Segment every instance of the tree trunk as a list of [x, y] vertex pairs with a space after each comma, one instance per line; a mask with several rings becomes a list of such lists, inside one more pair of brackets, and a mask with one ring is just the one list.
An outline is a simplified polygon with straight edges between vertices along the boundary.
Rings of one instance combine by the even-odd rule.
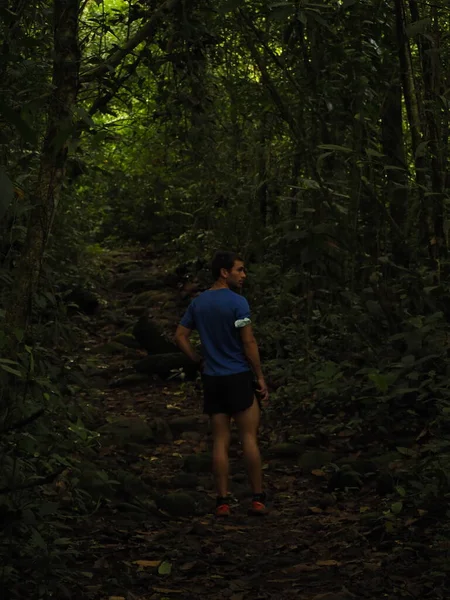
[[[408, 182], [407, 165], [405, 155], [402, 122], [402, 93], [400, 72], [398, 70], [389, 77], [389, 86], [386, 92], [381, 115], [381, 131], [383, 152], [387, 158], [387, 164], [390, 168], [386, 170], [386, 196], [389, 203], [390, 214], [393, 220], [406, 234], [401, 239], [391, 227], [393, 261], [406, 267], [409, 261], [409, 253], [405, 243], [405, 237], [407, 240], [407, 224], [409, 220], [406, 216], [409, 210], [408, 199]], [[386, 46], [391, 50], [395, 51], [395, 36], [390, 30], [385, 39]], [[384, 66], [386, 74], [392, 70], [391, 56], [387, 55]]]
[[17, 267], [13, 291], [6, 318], [10, 333], [10, 348], [15, 347], [14, 330], [26, 328], [32, 300], [38, 284], [44, 252], [51, 229], [64, 177], [67, 154], [67, 143], [73, 129], [72, 114], [78, 91], [78, 78], [80, 57], [78, 43], [78, 20], [80, 0], [54, 0], [53, 20], [54, 36], [54, 56], [52, 81], [53, 89], [48, 108], [47, 127], [41, 154], [40, 165], [28, 227], [25, 245]]
[[[430, 246], [431, 256], [435, 261], [439, 260], [441, 252], [445, 250], [444, 241], [445, 237], [443, 220], [444, 216], [444, 205], [445, 171], [444, 154], [442, 144], [442, 130], [440, 118], [440, 98], [445, 92], [441, 83], [441, 71], [439, 47], [440, 32], [436, 6], [432, 6], [430, 10], [433, 24], [431, 30], [425, 35], [416, 36], [418, 52], [420, 59], [423, 84], [425, 137], [431, 158], [431, 181], [433, 194], [429, 199], [428, 209], [430, 229]], [[419, 22], [424, 18], [419, 13], [418, 5], [416, 0], [409, 0], [412, 22]]]
[[300, 146], [296, 146], [294, 151], [291, 174], [291, 182], [290, 197], [292, 198], [290, 204], [290, 215], [291, 219], [295, 219], [297, 216], [299, 200], [299, 192], [298, 187], [300, 172], [302, 164], [302, 150]]
[[259, 211], [261, 222], [264, 226], [267, 225], [268, 197], [267, 174], [267, 155], [266, 144], [269, 143], [266, 138], [266, 124], [267, 120], [265, 112], [263, 113], [260, 124], [257, 155], [258, 181], [257, 189], [256, 193], [259, 206]]
[[420, 111], [419, 99], [415, 85], [410, 50], [405, 30], [405, 14], [403, 0], [395, 0], [395, 14], [397, 39], [401, 77], [406, 110], [410, 127], [411, 141], [411, 149], [414, 160], [420, 207], [419, 216], [419, 237], [418, 241], [420, 245], [429, 246], [432, 236], [433, 227], [429, 221], [425, 199], [425, 192], [427, 184], [425, 171], [426, 165], [424, 151], [420, 145], [423, 140], [420, 115], [424, 111]]

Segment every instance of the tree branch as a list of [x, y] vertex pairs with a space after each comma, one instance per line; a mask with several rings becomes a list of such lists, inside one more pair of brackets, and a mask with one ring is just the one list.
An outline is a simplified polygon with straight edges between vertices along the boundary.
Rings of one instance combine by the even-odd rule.
[[116, 80], [114, 84], [106, 94], [100, 95], [96, 98], [88, 112], [89, 116], [93, 116], [100, 110], [106, 107], [107, 105], [114, 97], [122, 87], [125, 82], [135, 73], [142, 59], [142, 55], [141, 53], [130, 67], [127, 72], [124, 76]]
[[282, 71], [284, 76], [288, 79], [295, 89], [302, 94], [304, 91], [299, 84], [295, 80], [293, 76], [289, 73], [282, 61], [274, 52], [270, 47], [270, 46], [264, 38], [263, 32], [257, 28], [247, 13], [243, 9], [239, 9], [240, 14], [246, 23], [248, 27], [255, 35], [258, 40], [264, 48], [268, 55], [276, 66]]
[[[258, 31], [252, 23], [251, 19], [243, 9], [239, 9], [239, 13], [250, 31], [246, 30], [242, 27], [243, 33], [248, 43], [248, 49], [261, 74], [261, 80], [268, 90], [271, 97], [278, 110], [281, 117], [287, 124], [296, 143], [301, 143], [304, 139], [304, 132], [300, 122], [295, 118], [290, 109], [279, 93], [269, 74], [268, 70], [261, 57], [255, 43], [250, 34], [252, 32], [257, 35], [258, 40], [261, 41]], [[311, 170], [325, 197], [329, 197], [329, 191], [324, 185], [311, 154], [307, 157]], [[276, 64], [282, 67], [277, 58]], [[268, 54], [273, 57], [273, 53]]]
[[[278, 92], [258, 51], [253, 40], [246, 30], [244, 30], [244, 34], [247, 40], [249, 51], [261, 74], [262, 81], [268, 91], [279, 111], [283, 119], [287, 124], [296, 140], [301, 140], [302, 136], [297, 123], [295, 119]], [[248, 25], [248, 19], [243, 11], [239, 10], [242, 18]]]
[[86, 72], [82, 76], [82, 84], [102, 76], [109, 72], [113, 72], [123, 59], [129, 54], [141, 43], [154, 34], [159, 20], [163, 17], [165, 13], [174, 9], [182, 0], [166, 0], [162, 6], [158, 9], [144, 26], [130, 39], [121, 48], [116, 51], [108, 58], [106, 62]]

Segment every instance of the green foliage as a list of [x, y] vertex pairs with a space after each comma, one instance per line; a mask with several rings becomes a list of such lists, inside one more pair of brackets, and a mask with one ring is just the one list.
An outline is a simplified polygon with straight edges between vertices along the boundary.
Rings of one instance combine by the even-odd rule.
[[[83, 515], [117, 485], [106, 471], [83, 479], [83, 460], [74, 457], [96, 446], [97, 437], [90, 429], [92, 406], [75, 400], [84, 386], [83, 375], [68, 357], [80, 333], [67, 319], [66, 297], [75, 286], [108, 281], [108, 272], [97, 270], [102, 247], [139, 242], [166, 248], [176, 263], [211, 255], [218, 246], [239, 250], [251, 266], [250, 300], [257, 314], [258, 339], [275, 388], [273, 417], [287, 412], [332, 437], [345, 429], [368, 444], [381, 440], [408, 462], [389, 492], [381, 522], [390, 534], [413, 506], [423, 511], [450, 492], [448, 360], [448, 193], [448, 72], [450, 49], [444, 7], [397, 3], [405, 20], [403, 36], [393, 6], [375, 6], [371, 0], [312, 4], [229, 1], [180, 3], [135, 45], [131, 43], [156, 14], [144, 3], [115, 0], [84, 3], [80, 17], [81, 79], [77, 104], [70, 109], [75, 124], [60, 123], [50, 140], [43, 139], [51, 111], [52, 71], [58, 57], [51, 41], [53, 2], [17, 2], [17, 10], [0, 9], [2, 99], [0, 103], [0, 406], [0, 519], [7, 524], [1, 552], [12, 554], [0, 573], [2, 588], [21, 583], [23, 562], [31, 565], [27, 574], [36, 587], [30, 596], [60, 595], [48, 582], [63, 578], [64, 566], [74, 553], [62, 526], [65, 502]], [[30, 301], [29, 324], [10, 332], [4, 318], [23, 250], [36, 219], [35, 205], [46, 144], [58, 146], [69, 137], [64, 185], [44, 258], [38, 256], [34, 268], [42, 273], [40, 289]], [[42, 482], [51, 477], [65, 492], [51, 500], [45, 497]]]
[[[4, 526], [1, 537], [3, 548], [8, 548], [8, 561], [3, 554], [0, 586], [2, 590], [23, 588], [24, 594], [33, 581], [36, 586], [34, 597], [43, 597], [50, 593], [57, 593], [67, 578], [65, 574], [59, 583], [51, 583], [42, 577], [46, 571], [61, 576], [65, 564], [77, 556], [71, 540], [66, 538], [64, 506], [69, 498], [64, 492], [68, 471], [77, 469], [77, 459], [70, 455], [77, 449], [88, 448], [94, 436], [85, 428], [81, 419], [92, 419], [92, 408], [84, 402], [72, 402], [69, 397], [84, 386], [81, 374], [62, 363], [55, 353], [39, 345], [25, 347], [17, 362], [1, 358], [0, 367], [1, 387], [3, 391], [0, 418], [1, 437], [0, 446], [0, 512]], [[75, 496], [73, 502], [85, 511], [86, 499]], [[21, 564], [27, 564], [28, 582], [23, 579]]]
[[305, 278], [296, 280], [290, 267], [283, 272], [279, 265], [263, 262], [251, 270], [251, 299], [258, 315], [258, 336], [267, 365], [269, 380], [275, 388], [269, 410], [275, 423], [285, 414], [332, 439], [342, 431], [350, 436], [355, 451], [376, 445], [375, 457], [395, 449], [400, 466], [393, 474], [397, 483], [388, 494], [386, 512], [373, 516], [389, 534], [395, 534], [408, 518], [444, 510], [443, 498], [450, 496], [450, 469], [448, 433], [450, 426], [450, 393], [448, 387], [449, 328], [446, 303], [450, 287], [431, 288], [427, 285], [430, 271], [403, 272], [390, 287], [389, 304], [379, 303], [369, 311], [365, 298], [374, 297], [375, 288], [361, 290], [357, 294], [341, 288], [331, 304], [328, 296], [311, 292], [291, 294], [285, 290], [296, 284], [298, 291], [305, 283]]

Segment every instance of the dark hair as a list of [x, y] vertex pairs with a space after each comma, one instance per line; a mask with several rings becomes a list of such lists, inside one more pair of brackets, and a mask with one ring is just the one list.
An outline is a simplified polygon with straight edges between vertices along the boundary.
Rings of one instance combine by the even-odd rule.
[[242, 260], [237, 253], [232, 252], [228, 251], [217, 251], [212, 261], [211, 265], [211, 269], [212, 275], [215, 280], [219, 278], [221, 273], [220, 273], [222, 268], [226, 269], [227, 271], [231, 271], [235, 262]]

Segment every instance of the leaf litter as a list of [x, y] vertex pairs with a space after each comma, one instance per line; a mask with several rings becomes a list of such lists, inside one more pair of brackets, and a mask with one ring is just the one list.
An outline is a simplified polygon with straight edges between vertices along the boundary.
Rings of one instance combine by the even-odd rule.
[[[78, 598], [85, 600], [158, 600], [173, 596], [184, 599], [281, 600], [341, 600], [389, 598], [433, 598], [433, 582], [421, 575], [422, 548], [427, 548], [426, 539], [414, 549], [406, 543], [410, 532], [426, 515], [424, 510], [411, 518], [400, 503], [390, 502], [391, 509], [401, 524], [390, 533], [383, 525], [383, 514], [390, 508], [369, 484], [358, 489], [333, 492], [332, 505], [326, 507], [322, 501], [328, 493], [329, 472], [322, 467], [305, 471], [297, 465], [295, 458], [272, 459], [268, 450], [282, 435], [267, 418], [262, 422], [261, 445], [271, 512], [264, 520], [251, 520], [246, 513], [248, 498], [241, 450], [235, 445], [231, 454], [231, 491], [237, 500], [232, 507], [232, 517], [225, 523], [213, 519], [214, 491], [210, 475], [203, 473], [193, 474], [188, 488], [172, 487], [175, 475], [182, 472], [184, 460], [189, 453], [201, 453], [210, 448], [211, 439], [207, 430], [203, 431], [200, 443], [178, 439], [157, 444], [150, 442], [139, 446], [106, 444], [98, 447], [94, 461], [98, 470], [108, 471], [111, 480], [121, 480], [117, 472], [124, 472], [147, 487], [141, 494], [121, 482], [122, 504], [107, 497], [89, 517], [81, 522], [75, 547], [78, 557], [73, 567], [90, 578], [78, 580]], [[131, 389], [109, 388], [99, 396], [107, 420], [132, 415], [151, 423], [155, 416], [168, 422], [175, 417], [189, 417], [200, 413], [200, 390], [196, 383], [173, 379], [165, 382], [150, 378], [148, 383], [137, 383]], [[180, 490], [193, 496], [192, 514], [174, 516], [158, 499]], [[86, 360], [92, 358], [91, 347], [121, 331], [117, 327], [104, 329], [97, 315], [98, 323], [95, 344], [86, 344]], [[152, 315], [168, 322], [172, 333], [184, 309], [169, 314], [156, 305]], [[120, 372], [130, 371], [130, 358], [113, 356], [107, 367]], [[327, 451], [345, 451], [348, 436], [341, 434]], [[155, 274], [158, 269], [153, 261], [144, 258], [142, 266]], [[116, 302], [118, 292], [111, 289], [111, 303]], [[173, 290], [174, 302], [178, 301], [177, 290]], [[127, 295], [119, 297], [123, 305]]]

